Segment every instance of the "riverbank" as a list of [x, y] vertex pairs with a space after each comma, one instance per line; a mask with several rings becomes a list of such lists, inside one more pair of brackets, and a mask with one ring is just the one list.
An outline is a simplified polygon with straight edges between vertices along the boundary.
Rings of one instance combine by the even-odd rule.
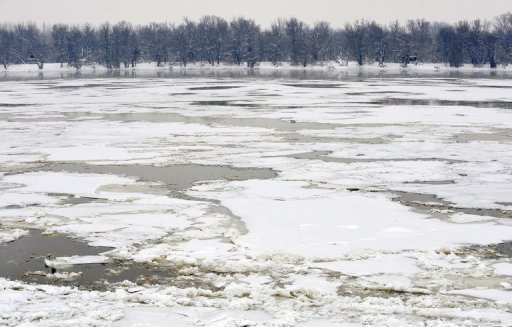
[[159, 66], [154, 63], [140, 63], [134, 67], [124, 67], [117, 69], [110, 69], [101, 65], [84, 65], [79, 69], [58, 63], [48, 63], [40, 70], [36, 64], [24, 64], [8, 66], [7, 70], [0, 69], [0, 80], [83, 78], [119, 77], [128, 78], [164, 78], [205, 77], [232, 78], [251, 77], [281, 79], [303, 79], [338, 80], [387, 77], [441, 77], [445, 78], [456, 77], [479, 78], [512, 78], [512, 68], [500, 66], [496, 69], [491, 69], [487, 66], [483, 67], [475, 67], [471, 65], [455, 68], [434, 63], [420, 63], [416, 65], [410, 65], [405, 68], [396, 63], [391, 63], [381, 67], [377, 64], [366, 65], [361, 67], [355, 62], [350, 62], [345, 65], [341, 65], [336, 62], [328, 62], [305, 67], [301, 66], [293, 66], [288, 63], [284, 63], [277, 65], [267, 62], [260, 63], [254, 68], [224, 63], [213, 66], [199, 63], [184, 66], [166, 64]]
[[257, 64], [255, 68], [250, 68], [243, 65], [237, 65], [229, 63], [221, 63], [213, 66], [206, 63], [202, 63], [188, 64], [187, 66], [165, 63], [158, 66], [153, 62], [138, 63], [135, 67], [124, 67], [113, 69], [99, 64], [83, 65], [79, 70], [67, 64], [53, 63], [46, 63], [41, 70], [36, 64], [17, 64], [8, 66], [7, 69], [2, 69], [3, 72], [65, 72], [74, 71], [87, 72], [120, 71], [171, 70], [271, 70], [275, 71], [284, 70], [350, 71], [372, 71], [395, 72], [405, 71], [418, 72], [454, 71], [465, 72], [499, 72], [512, 71], [509, 66], [500, 66], [495, 69], [491, 69], [488, 65], [482, 66], [475, 66], [467, 64], [457, 68], [448, 66], [442, 63], [425, 63], [411, 64], [406, 67], [399, 63], [388, 63], [381, 67], [377, 63], [358, 66], [356, 62], [350, 62], [341, 64], [334, 61], [330, 61], [306, 66], [294, 66], [289, 63], [283, 63], [273, 64], [270, 62], [262, 62]]

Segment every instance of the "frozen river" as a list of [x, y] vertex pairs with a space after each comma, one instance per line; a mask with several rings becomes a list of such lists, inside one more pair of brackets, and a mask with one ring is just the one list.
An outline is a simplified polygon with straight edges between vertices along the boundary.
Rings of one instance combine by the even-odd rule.
[[468, 75], [392, 76], [320, 76], [296, 72], [292, 74], [257, 75], [212, 73], [183, 76], [47, 76], [37, 79], [9, 75], [0, 84], [0, 325], [21, 326], [362, 326], [485, 326], [512, 325], [512, 79]]

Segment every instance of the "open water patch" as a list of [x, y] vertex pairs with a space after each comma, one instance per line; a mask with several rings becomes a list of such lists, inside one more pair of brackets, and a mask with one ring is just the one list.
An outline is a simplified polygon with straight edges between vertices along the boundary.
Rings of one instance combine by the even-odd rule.
[[506, 101], [479, 101], [457, 100], [431, 99], [416, 99], [394, 98], [383, 98], [374, 101], [364, 102], [366, 103], [375, 105], [398, 106], [463, 106], [481, 108], [491, 108], [508, 109], [512, 109], [512, 102]]
[[163, 266], [112, 259], [99, 263], [85, 263], [56, 266], [46, 264], [60, 257], [89, 256], [99, 256], [113, 249], [106, 247], [96, 247], [90, 246], [84, 241], [58, 234], [45, 234], [41, 231], [33, 229], [28, 235], [9, 243], [0, 244], [0, 277], [32, 283], [74, 286], [86, 289], [108, 289], [109, 284], [121, 282], [127, 280], [141, 285], [150, 284], [177, 284], [172, 282], [177, 277], [175, 270], [167, 266]]
[[213, 166], [194, 164], [182, 164], [166, 166], [136, 165], [96, 165], [84, 163], [72, 163], [49, 163], [42, 166], [30, 168], [30, 171], [40, 171], [65, 172], [89, 174], [106, 174], [121, 175], [135, 177], [144, 181], [162, 183], [169, 187], [171, 190], [181, 192], [192, 187], [196, 182], [215, 180], [227, 180], [240, 181], [254, 179], [270, 179], [277, 176], [277, 172], [271, 169], [265, 168], [237, 168], [229, 166]]

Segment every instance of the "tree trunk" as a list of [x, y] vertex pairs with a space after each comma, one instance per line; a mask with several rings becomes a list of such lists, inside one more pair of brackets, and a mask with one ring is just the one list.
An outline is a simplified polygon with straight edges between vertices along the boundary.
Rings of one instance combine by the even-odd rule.
[[496, 69], [497, 67], [496, 61], [495, 61], [494, 57], [491, 57], [490, 62], [490, 68], [492, 69]]

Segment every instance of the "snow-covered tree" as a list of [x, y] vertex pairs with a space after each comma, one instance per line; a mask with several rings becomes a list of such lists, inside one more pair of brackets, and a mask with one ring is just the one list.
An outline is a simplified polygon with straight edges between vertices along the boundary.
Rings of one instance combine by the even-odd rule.
[[368, 47], [368, 43], [367, 22], [363, 20], [364, 21], [357, 21], [352, 24], [346, 24], [345, 29], [345, 34], [346, 38], [347, 46], [352, 56], [357, 62], [359, 66], [362, 66], [367, 56]]
[[287, 37], [288, 43], [288, 48], [290, 59], [292, 65], [297, 65], [301, 64], [305, 67], [308, 62], [309, 47], [308, 46], [308, 29], [306, 25], [301, 21], [295, 18], [291, 18], [285, 22], [285, 29]]
[[222, 18], [215, 16], [204, 16], [198, 21], [196, 34], [201, 55], [201, 59], [207, 62], [211, 65], [219, 64], [221, 59], [223, 58], [226, 53], [226, 46], [228, 38], [228, 23]]
[[309, 42], [311, 54], [312, 61], [326, 61], [331, 57], [332, 30], [328, 22], [322, 21], [314, 24], [310, 34], [310, 38]]
[[239, 18], [233, 20], [230, 24], [230, 28], [229, 49], [232, 59], [235, 64], [239, 65], [244, 61], [248, 67], [254, 67], [258, 59], [259, 37], [259, 26], [256, 25], [254, 21], [243, 18]]

